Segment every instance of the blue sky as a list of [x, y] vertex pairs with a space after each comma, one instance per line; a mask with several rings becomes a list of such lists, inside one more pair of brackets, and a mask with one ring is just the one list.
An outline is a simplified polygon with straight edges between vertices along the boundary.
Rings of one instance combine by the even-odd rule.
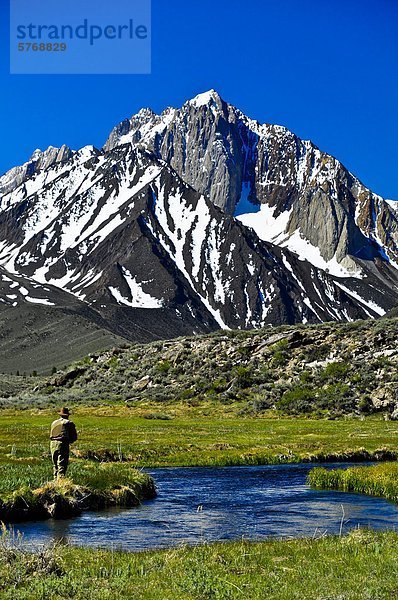
[[322, 149], [334, 155], [374, 191], [388, 198], [398, 199], [398, 0], [216, 0], [152, 0], [152, 73], [148, 75], [9, 75], [8, 12], [2, 0], [0, 75], [1, 79], [0, 110], [2, 131], [0, 161], [0, 172], [26, 161], [35, 148], [67, 144], [74, 149], [90, 143], [100, 147], [115, 124], [146, 105], [159, 112], [167, 106], [178, 106], [198, 93], [214, 87], [225, 99], [259, 121], [284, 125], [303, 138], [310, 139]]

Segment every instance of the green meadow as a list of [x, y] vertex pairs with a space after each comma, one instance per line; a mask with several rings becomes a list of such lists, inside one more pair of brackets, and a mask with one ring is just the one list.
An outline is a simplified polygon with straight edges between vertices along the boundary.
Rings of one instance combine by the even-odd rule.
[[[237, 410], [209, 406], [205, 409], [187, 409], [177, 404], [160, 408], [147, 405], [133, 409], [121, 406], [88, 408], [78, 408], [72, 417], [79, 431], [79, 441], [73, 445], [74, 461], [89, 459], [116, 462], [129, 461], [134, 467], [241, 465], [333, 459], [370, 458], [366, 455], [382, 449], [393, 454], [398, 451], [398, 423], [394, 421], [385, 421], [380, 414], [362, 418], [345, 418], [335, 420], [269, 416], [259, 418], [239, 416]], [[21, 474], [39, 462], [42, 469], [43, 459], [49, 461], [48, 442], [49, 426], [55, 415], [50, 410], [26, 410], [22, 411], [4, 411], [0, 413], [0, 463], [12, 463], [21, 467]]]
[[[364, 418], [318, 419], [277, 416], [273, 413], [260, 418], [239, 416], [239, 406], [222, 407], [218, 404], [188, 408], [177, 403], [160, 407], [146, 403], [132, 408], [122, 406], [78, 407], [73, 415], [80, 436], [74, 448], [67, 480], [57, 486], [51, 483], [51, 467], [48, 448], [48, 430], [55, 413], [48, 410], [5, 410], [0, 413], [0, 501], [32, 501], [32, 493], [42, 497], [50, 492], [73, 499], [74, 490], [95, 490], [98, 498], [106, 496], [103, 506], [124, 501], [109, 495], [129, 486], [139, 498], [140, 488], [152, 485], [136, 470], [142, 467], [210, 465], [237, 465], [286, 462], [379, 458], [394, 456], [398, 449], [398, 422], [384, 420], [380, 414]], [[398, 595], [398, 584], [396, 574], [398, 534], [391, 532], [382, 533], [355, 530], [347, 536], [251, 543], [242, 541], [137, 553], [57, 546], [32, 555], [6, 531], [0, 543], [0, 598], [36, 600], [40, 598], [117, 599], [189, 600], [241, 598], [291, 600], [323, 600], [392, 599]], [[348, 487], [338, 484], [329, 485], [322, 469], [317, 468], [310, 476], [310, 484], [386, 495], [385, 488]], [[376, 467], [351, 469], [353, 473], [371, 473], [379, 479], [382, 472], [390, 481], [398, 475], [398, 467], [380, 463]]]

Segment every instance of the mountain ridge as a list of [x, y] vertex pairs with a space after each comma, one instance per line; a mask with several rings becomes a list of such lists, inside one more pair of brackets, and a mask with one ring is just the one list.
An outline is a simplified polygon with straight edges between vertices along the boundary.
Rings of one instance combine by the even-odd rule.
[[[371, 192], [332, 155], [320, 151], [310, 140], [302, 140], [283, 126], [259, 123], [245, 116], [240, 110], [226, 102], [212, 89], [188, 101], [179, 109], [167, 108], [160, 116], [146, 108], [144, 122], [137, 118], [140, 113], [124, 123], [123, 136], [118, 140], [114, 129], [104, 147], [108, 148], [120, 141], [124, 143], [129, 140], [143, 145], [171, 164], [180, 175], [197, 190], [208, 195], [211, 201], [232, 215], [244, 192], [243, 183], [250, 184], [247, 195], [253, 206], [265, 204], [275, 208], [275, 218], [293, 208], [293, 215], [288, 216], [286, 233], [292, 234], [302, 225], [303, 238], [319, 249], [325, 261], [331, 261], [335, 255], [338, 263], [346, 263], [349, 269], [358, 269], [351, 256], [360, 250], [365, 259], [381, 255], [378, 246], [386, 245], [395, 263], [398, 259], [397, 242], [392, 243], [380, 225], [382, 221], [389, 220], [388, 226], [397, 239], [398, 223], [395, 214], [380, 196]], [[302, 210], [295, 210], [295, 206], [303, 208], [303, 202], [294, 202], [304, 185], [309, 186], [309, 200], [316, 199], [312, 202], [313, 214], [308, 220], [303, 218]], [[317, 214], [319, 202], [326, 204], [333, 198], [340, 200], [320, 218]], [[208, 128], [207, 145], [203, 154], [198, 139]], [[329, 229], [313, 233], [313, 220], [320, 225], [327, 221]], [[188, 166], [183, 156], [176, 154], [186, 147], [189, 158]], [[184, 124], [193, 120], [192, 126], [184, 131]], [[214, 169], [203, 176], [203, 169], [208, 171], [212, 162]], [[298, 247], [293, 240], [290, 247], [294, 252]], [[295, 175], [286, 179], [288, 170]], [[264, 171], [264, 161], [270, 163]], [[236, 125], [237, 132], [232, 129], [231, 124]], [[199, 164], [202, 170], [196, 174]], [[330, 229], [334, 235], [328, 235]]]
[[[168, 108], [159, 115], [146, 108], [114, 128], [101, 150], [89, 145], [75, 152], [65, 146], [34, 152], [29, 162], [6, 173], [0, 180], [0, 264], [9, 274], [29, 278], [41, 286], [55, 286], [87, 305], [108, 323], [108, 329], [128, 340], [138, 339], [141, 316], [148, 326], [144, 339], [204, 332], [219, 328], [246, 328], [285, 323], [377, 318], [398, 304], [398, 270], [395, 262], [398, 234], [398, 214], [390, 204], [366, 188], [336, 160], [279, 125], [260, 125], [226, 102], [213, 90], [188, 101], [179, 109]], [[4, 291], [1, 310], [10, 303]]]

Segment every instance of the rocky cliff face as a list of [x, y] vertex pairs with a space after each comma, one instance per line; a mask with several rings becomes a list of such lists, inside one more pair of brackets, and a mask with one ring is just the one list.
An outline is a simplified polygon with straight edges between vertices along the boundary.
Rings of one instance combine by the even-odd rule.
[[[25, 277], [39, 285], [68, 292], [54, 303], [78, 300], [91, 310], [90, 317], [104, 319], [113, 334], [130, 339], [147, 339], [208, 331], [218, 328], [251, 328], [271, 324], [379, 317], [398, 303], [398, 272], [395, 262], [398, 216], [392, 205], [367, 189], [336, 160], [282, 127], [254, 122], [211, 91], [185, 103], [181, 109], [166, 109], [160, 116], [145, 108], [113, 129], [102, 151], [90, 146], [74, 152], [65, 147], [34, 153], [29, 162], [8, 172], [0, 180], [0, 261], [6, 277]], [[15, 303], [26, 306], [26, 298], [9, 299], [4, 292], [1, 310]], [[42, 298], [51, 299], [45, 289]]]
[[368, 261], [390, 262], [398, 263], [398, 216], [390, 204], [371, 192], [336, 159], [320, 150], [309, 141], [303, 141], [284, 127], [259, 123], [248, 118], [239, 110], [223, 101], [215, 91], [211, 90], [185, 103], [181, 109], [167, 109], [160, 115], [145, 109], [113, 130], [105, 145], [106, 150], [128, 141], [150, 150], [171, 165], [182, 178], [227, 213], [237, 215], [242, 222], [254, 228], [260, 238], [287, 247], [311, 260], [317, 266], [328, 269], [338, 275], [360, 274]]
[[26, 163], [20, 166], [15, 167], [10, 170], [0, 178], [0, 193], [1, 195], [10, 193], [41, 170], [47, 169], [59, 163], [63, 163], [70, 159], [73, 153], [72, 150], [65, 145], [60, 148], [56, 148], [51, 146], [44, 151], [37, 149]]

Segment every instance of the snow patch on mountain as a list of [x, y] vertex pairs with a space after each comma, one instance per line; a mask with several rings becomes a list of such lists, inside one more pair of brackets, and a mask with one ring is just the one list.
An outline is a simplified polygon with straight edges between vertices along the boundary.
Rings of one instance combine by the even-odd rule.
[[25, 300], [31, 303], [38, 304], [46, 305], [51, 306], [55, 306], [55, 303], [48, 300], [49, 299], [41, 298], [34, 298], [26, 295]]
[[300, 230], [298, 230], [282, 241], [278, 240], [278, 244], [282, 247], [287, 248], [299, 256], [297, 257], [302, 261], [306, 260], [316, 267], [321, 269], [332, 275], [339, 277], [354, 277], [361, 278], [362, 275], [359, 267], [354, 270], [349, 270], [345, 268], [337, 261], [335, 257], [328, 261], [323, 258], [318, 247], [312, 245], [309, 241], [302, 237]]
[[[194, 224], [198, 215], [192, 206], [188, 206], [182, 200], [181, 190], [176, 190], [171, 194], [166, 197], [164, 188], [160, 187], [155, 201], [154, 212], [156, 218], [163, 231], [166, 235], [166, 240], [163, 236], [159, 236], [159, 240], [174, 260], [178, 268], [185, 276], [193, 288], [197, 291], [197, 285], [187, 268], [184, 255], [184, 248], [187, 241], [189, 232], [195, 231]], [[203, 294], [198, 294], [204, 305], [213, 316], [222, 328], [229, 329], [223, 320], [220, 311], [212, 307], [207, 296], [209, 292], [205, 290]], [[208, 218], [206, 203], [201, 198], [198, 202], [199, 212], [202, 213], [202, 219], [206, 220]], [[202, 247], [203, 243], [202, 233], [200, 233], [200, 237], [197, 242], [193, 241], [193, 246]], [[216, 281], [216, 285], [219, 296], [223, 294], [220, 283]], [[211, 259], [217, 263], [217, 259], [214, 253], [218, 251], [212, 246], [213, 254]], [[198, 260], [195, 257], [195, 273], [197, 273]], [[168, 223], [178, 224], [171, 228]]]
[[126, 298], [121, 294], [120, 290], [112, 286], [107, 287], [118, 303], [134, 308], [140, 308], [153, 309], [162, 308], [163, 304], [162, 300], [153, 297], [142, 289], [142, 285], [146, 283], [151, 283], [150, 281], [146, 281], [139, 283], [127, 268], [122, 267], [122, 273], [125, 281], [130, 291], [131, 299]]
[[198, 108], [209, 105], [212, 101], [219, 98], [218, 93], [213, 89], [204, 92], [199, 94], [189, 101], [188, 102], [189, 104]]
[[[336, 281], [336, 285], [339, 287], [349, 295], [357, 300], [362, 304], [368, 307], [381, 316], [382, 316], [387, 312], [375, 302], [370, 300], [366, 300], [362, 297], [356, 292], [348, 288], [340, 282]], [[373, 315], [368, 315], [371, 316]]]
[[398, 202], [397, 200], [393, 200], [387, 199], [385, 201], [394, 211], [398, 213]]
[[261, 240], [272, 242], [282, 234], [285, 233], [291, 212], [292, 211], [286, 211], [282, 212], [276, 217], [274, 217], [276, 207], [272, 207], [267, 204], [261, 204], [259, 211], [242, 214], [237, 214], [236, 218], [244, 225], [253, 229]]
[[206, 240], [208, 227], [210, 222], [210, 215], [209, 208], [206, 203], [204, 198], [201, 195], [196, 208], [196, 213], [197, 217], [191, 229], [192, 243], [191, 247], [192, 265], [192, 274], [195, 279], [198, 277], [201, 266], [202, 256], [202, 251]]
[[[95, 240], [95, 247], [123, 222], [120, 212], [121, 207], [150, 182], [157, 177], [163, 167], [161, 166], [150, 166], [145, 172], [134, 186], [131, 186], [130, 180], [131, 176], [121, 181], [117, 189], [115, 189], [100, 211], [97, 212], [98, 206], [97, 202], [93, 202], [91, 212], [81, 215], [79, 221], [83, 220], [78, 229], [81, 235], [72, 239], [73, 233], [77, 230], [76, 221], [69, 224], [69, 230], [66, 234], [64, 244], [67, 248], [70, 243], [75, 246], [91, 237]], [[84, 225], [89, 222], [94, 211], [97, 213], [93, 221], [86, 230]], [[100, 199], [103, 190], [98, 187], [96, 200]]]

